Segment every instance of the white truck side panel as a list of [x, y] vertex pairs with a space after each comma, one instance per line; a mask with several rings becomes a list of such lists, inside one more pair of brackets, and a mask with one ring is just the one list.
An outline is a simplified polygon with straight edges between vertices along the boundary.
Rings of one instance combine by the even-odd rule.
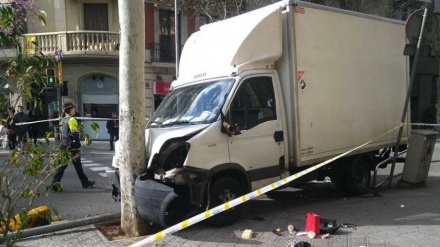
[[[298, 124], [296, 138], [289, 140], [289, 146], [297, 147], [300, 157], [293, 157], [295, 152], [290, 155], [298, 166], [314, 163], [343, 152], [368, 141], [384, 133], [395, 126], [400, 121], [408, 84], [408, 62], [402, 53], [405, 46], [404, 29], [403, 25], [381, 20], [309, 7], [295, 7], [293, 18], [292, 42], [294, 63], [294, 87], [298, 87], [290, 95], [298, 98], [286, 100], [297, 103], [292, 110], [298, 116], [295, 123], [291, 121], [289, 131], [293, 131], [294, 125]], [[397, 140], [397, 130], [359, 151], [360, 152], [390, 146]], [[406, 127], [403, 134], [403, 143], [407, 142], [408, 130]], [[286, 106], [288, 114], [290, 106]]]

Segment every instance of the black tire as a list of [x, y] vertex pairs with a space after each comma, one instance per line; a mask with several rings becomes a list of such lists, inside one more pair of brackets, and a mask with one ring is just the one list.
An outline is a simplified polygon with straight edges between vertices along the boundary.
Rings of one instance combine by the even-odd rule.
[[339, 172], [332, 176], [332, 180], [335, 184], [336, 188], [342, 192], [348, 195], [359, 195], [368, 192], [367, 188], [369, 187], [371, 179], [371, 172], [370, 167], [368, 163], [365, 159], [357, 158], [359, 159], [351, 159], [352, 163], [351, 164], [347, 163], [338, 165]]
[[349, 173], [347, 174], [346, 185], [347, 189], [346, 190], [348, 195], [358, 195], [363, 194], [367, 192], [366, 188], [368, 188], [370, 184], [371, 178], [371, 171], [366, 160], [362, 159], [358, 159], [356, 163], [353, 166], [349, 167]]
[[[219, 177], [214, 180], [211, 185], [210, 192], [210, 207], [208, 208], [213, 208], [226, 202], [234, 199], [242, 195], [243, 195], [243, 189], [239, 182], [229, 177]], [[236, 222], [240, 218], [242, 209], [241, 205], [239, 205], [215, 216], [210, 218], [209, 221], [212, 224], [218, 226], [225, 226], [230, 225]]]

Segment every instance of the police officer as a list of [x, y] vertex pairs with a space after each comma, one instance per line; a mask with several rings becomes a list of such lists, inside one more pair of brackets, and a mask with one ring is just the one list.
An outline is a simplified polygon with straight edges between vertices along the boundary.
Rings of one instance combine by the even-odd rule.
[[[75, 106], [71, 103], [65, 103], [63, 107], [64, 112], [65, 116], [60, 122], [60, 126], [61, 138], [60, 142], [61, 148], [67, 149], [71, 152], [73, 160], [72, 161], [77, 174], [82, 184], [82, 187], [85, 188], [92, 187], [95, 183], [95, 181], [89, 181], [87, 177], [84, 173], [81, 162], [80, 152], [81, 146], [79, 135], [78, 122], [74, 116], [76, 111]], [[63, 176], [64, 171], [67, 167], [67, 164], [56, 169], [54, 177], [52, 181], [52, 190], [57, 192], [61, 191], [61, 187], [56, 184], [60, 182]]]

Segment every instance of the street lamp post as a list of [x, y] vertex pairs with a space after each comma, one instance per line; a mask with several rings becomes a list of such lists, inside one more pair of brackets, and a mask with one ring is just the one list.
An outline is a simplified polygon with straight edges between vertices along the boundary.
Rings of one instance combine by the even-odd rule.
[[64, 79], [63, 76], [63, 72], [62, 59], [63, 57], [62, 50], [56, 50], [55, 53], [54, 57], [57, 64], [58, 74], [57, 72], [58, 82], [57, 84], [55, 79], [55, 86], [57, 90], [58, 111], [61, 115], [62, 109], [62, 103], [61, 92], [62, 84]]
[[175, 49], [176, 67], [176, 79], [178, 78], [179, 68], [179, 34], [180, 36], [179, 29], [179, 24], [178, 13], [178, 9], [177, 0], [174, 0], [175, 18]]

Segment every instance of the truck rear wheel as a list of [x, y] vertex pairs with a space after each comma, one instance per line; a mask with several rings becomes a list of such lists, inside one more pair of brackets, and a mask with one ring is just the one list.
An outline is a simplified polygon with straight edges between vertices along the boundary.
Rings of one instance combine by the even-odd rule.
[[332, 176], [332, 180], [335, 184], [337, 189], [344, 193], [348, 195], [357, 195], [365, 193], [367, 191], [365, 188], [369, 187], [371, 179], [371, 172], [370, 167], [368, 163], [365, 159], [359, 158], [350, 161], [354, 162], [350, 164], [341, 164], [336, 168], [341, 170]]
[[[243, 194], [243, 189], [238, 181], [229, 177], [220, 177], [215, 179], [211, 185], [210, 194], [210, 209], [237, 198]], [[219, 226], [225, 226], [230, 225], [236, 222], [239, 218], [241, 214], [241, 205], [239, 205], [215, 216], [210, 218], [209, 222], [214, 225]]]

